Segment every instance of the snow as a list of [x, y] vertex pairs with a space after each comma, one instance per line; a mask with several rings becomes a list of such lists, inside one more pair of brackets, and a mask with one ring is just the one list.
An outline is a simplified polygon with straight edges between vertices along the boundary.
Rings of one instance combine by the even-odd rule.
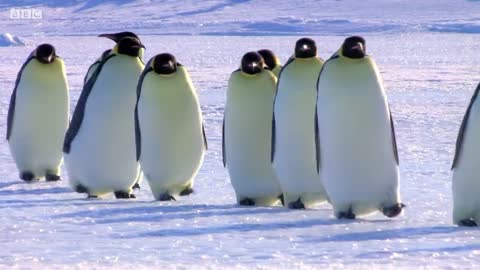
[[26, 42], [17, 36], [15, 36], [9, 33], [2, 33], [4, 34], [0, 34], [0, 47], [13, 46], [21, 46], [26, 45]]
[[[146, 60], [158, 53], [171, 52], [189, 70], [200, 97], [210, 148], [196, 181], [194, 194], [174, 202], [155, 202], [145, 182], [133, 201], [116, 200], [111, 196], [101, 199], [86, 200], [83, 195], [71, 192], [66, 182], [26, 184], [20, 181], [6, 142], [0, 141], [0, 268], [71, 269], [96, 268], [120, 268], [213, 269], [228, 268], [239, 269], [266, 268], [270, 269], [371, 268], [391, 269], [404, 268], [474, 268], [480, 266], [480, 233], [478, 229], [454, 227], [451, 221], [451, 164], [458, 128], [473, 91], [480, 78], [478, 46], [480, 39], [478, 32], [480, 1], [375, 1], [275, 1], [275, 9], [269, 9], [273, 1], [206, 1], [183, 4], [177, 1], [119, 0], [64, 1], [10, 0], [0, 3], [0, 18], [11, 8], [33, 7], [43, 10], [43, 20], [0, 20], [2, 30], [28, 37], [30, 45], [19, 47], [0, 47], [0, 134], [5, 134], [8, 103], [18, 69], [36, 44], [49, 42], [55, 45], [58, 53], [65, 60], [71, 89], [72, 111], [81, 90], [83, 77], [88, 67], [103, 51], [113, 45], [112, 41], [93, 36], [99, 33], [126, 29], [138, 31], [146, 48]], [[401, 193], [407, 207], [404, 215], [395, 219], [388, 219], [379, 214], [354, 221], [337, 221], [328, 205], [305, 211], [291, 211], [280, 207], [250, 208], [236, 206], [234, 193], [221, 160], [221, 127], [228, 76], [238, 67], [242, 53], [267, 47], [278, 53], [284, 63], [291, 54], [298, 34], [311, 36], [317, 41], [320, 55], [328, 59], [349, 33], [361, 33], [366, 37], [368, 53], [376, 59], [383, 76], [396, 126], [400, 157]]]

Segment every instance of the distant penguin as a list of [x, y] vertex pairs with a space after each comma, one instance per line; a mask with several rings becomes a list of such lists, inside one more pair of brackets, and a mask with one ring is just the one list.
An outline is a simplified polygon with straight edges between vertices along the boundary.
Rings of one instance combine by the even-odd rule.
[[282, 68], [282, 66], [279, 59], [278, 58], [271, 50], [265, 49], [261, 49], [263, 50], [259, 50], [258, 52], [264, 59], [266, 65], [268, 69], [272, 71], [277, 78], [278, 78], [280, 71]]
[[173, 55], [164, 53], [156, 56], [149, 61], [139, 80], [137, 91], [137, 107], [135, 111], [137, 157], [154, 196], [157, 201], [174, 200], [176, 195], [185, 196], [193, 192], [193, 181], [202, 163], [207, 144], [202, 121], [202, 115], [198, 98], [188, 72], [185, 67], [178, 63]]
[[63, 158], [62, 151], [62, 141], [68, 126], [69, 110], [69, 93], [64, 61], [56, 55], [55, 48], [49, 44], [40, 44], [29, 56], [19, 71], [11, 97], [7, 120], [7, 138], [12, 156], [20, 173], [19, 177], [25, 181], [32, 181], [44, 177], [48, 181], [60, 181], [60, 167]]
[[362, 37], [354, 36], [346, 39], [339, 51], [330, 58], [324, 65], [318, 79], [317, 118], [317, 159], [321, 179], [328, 194], [329, 199], [333, 206], [335, 217], [351, 219], [379, 210], [386, 216], [391, 218], [400, 214], [404, 206], [400, 199], [399, 188], [398, 155], [393, 122], [380, 73], [373, 59], [366, 54], [365, 41]]
[[85, 85], [75, 109], [70, 125], [65, 137], [63, 150], [65, 154], [65, 160], [71, 186], [78, 192], [86, 193], [90, 196], [99, 196], [113, 191], [117, 198], [134, 198], [131, 189], [138, 177], [139, 171], [139, 165], [136, 158], [134, 113], [136, 102], [136, 90], [137, 83], [144, 66], [139, 58], [139, 50], [144, 47], [138, 39], [130, 37], [125, 37], [119, 42], [117, 51], [102, 61], [90, 80]]
[[272, 131], [272, 161], [284, 195], [285, 205], [293, 209], [302, 209], [310, 206], [315, 203], [321, 203], [327, 200], [326, 194], [318, 175], [316, 164], [315, 137], [315, 110], [317, 93], [316, 84], [320, 70], [323, 64], [323, 60], [317, 57], [317, 48], [314, 40], [307, 38], [301, 38], [296, 43], [294, 57], [289, 60], [280, 73], [274, 107], [274, 113]]
[[229, 80], [223, 127], [223, 163], [228, 169], [229, 175], [236, 194], [237, 200], [240, 205], [272, 205], [278, 202], [281, 195], [281, 190], [270, 161], [271, 145], [271, 129], [273, 105], [276, 86], [276, 78], [271, 71], [264, 69], [264, 61], [261, 55], [256, 52], [249, 52], [243, 56], [240, 69], [232, 73]]
[[[113, 40], [116, 44], [113, 49], [111, 49], [105, 50], [102, 54], [94, 63], [90, 65], [84, 78], [84, 84], [86, 83], [89, 78], [91, 78], [92, 75], [98, 67], [102, 61], [112, 53], [115, 53], [118, 49], [118, 42], [122, 39], [126, 37], [131, 37], [140, 40], [140, 39], [135, 33], [126, 31], [124, 32], [115, 33], [107, 34], [102, 34], [97, 37], [105, 37], [110, 39]], [[140, 50], [140, 59], [144, 58], [143, 57], [144, 52], [143, 48], [141, 49]]]
[[462, 122], [457, 139], [454, 159], [452, 167], [453, 175], [452, 181], [453, 199], [453, 223], [462, 226], [478, 226], [480, 223], [480, 176], [478, 172], [478, 166], [480, 158], [480, 144], [478, 141], [480, 134], [480, 105], [478, 100], [478, 96], [480, 91], [480, 83], [479, 83], [472, 97]]

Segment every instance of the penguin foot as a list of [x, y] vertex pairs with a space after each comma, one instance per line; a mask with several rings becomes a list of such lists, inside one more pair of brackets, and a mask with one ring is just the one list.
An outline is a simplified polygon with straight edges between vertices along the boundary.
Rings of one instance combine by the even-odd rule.
[[20, 174], [20, 178], [23, 180], [27, 182], [31, 182], [35, 180], [35, 177], [33, 173], [29, 172], [23, 172]]
[[84, 186], [80, 184], [79, 184], [75, 186], [75, 192], [80, 193], [87, 193], [88, 195], [88, 189]]
[[402, 209], [406, 207], [406, 205], [402, 203], [398, 203], [392, 206], [383, 208], [382, 211], [384, 215], [390, 218], [392, 218], [398, 216], [402, 211]]
[[255, 201], [253, 199], [247, 198], [242, 199], [240, 202], [239, 200], [239, 205], [244, 206], [253, 206], [255, 205]]
[[159, 201], [176, 201], [176, 200], [173, 196], [168, 193], [166, 193], [162, 194], [159, 198]]
[[140, 189], [140, 187], [139, 183], [135, 183], [132, 187], [132, 189]]
[[357, 218], [356, 217], [351, 208], [349, 208], [348, 212], [343, 212], [343, 211], [338, 213], [337, 218], [340, 219], [348, 219], [352, 220]]
[[288, 208], [293, 209], [305, 209], [305, 206], [300, 197], [295, 202], [291, 202], [288, 204]]
[[189, 195], [195, 191], [190, 187], [188, 187], [186, 188], [182, 191], [181, 191], [179, 195], [181, 196], [185, 196]]
[[45, 177], [46, 181], [51, 182], [56, 181], [60, 181], [62, 180], [60, 176], [59, 175], [51, 174], [47, 174]]
[[278, 196], [278, 198], [280, 201], [283, 207], [284, 205], [285, 207], [285, 203], [284, 194], [282, 194]]
[[129, 199], [136, 198], [133, 194], [123, 191], [117, 191], [115, 192], [114, 193], [114, 194], [117, 200], [118, 199]]
[[471, 218], [469, 219], [465, 219], [458, 222], [459, 227], [460, 226], [471, 227], [476, 227], [478, 226], [476, 222], [472, 219]]

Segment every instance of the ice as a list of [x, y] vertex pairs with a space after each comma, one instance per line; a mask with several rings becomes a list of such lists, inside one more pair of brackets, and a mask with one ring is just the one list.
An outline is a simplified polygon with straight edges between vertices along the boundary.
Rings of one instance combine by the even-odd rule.
[[[159, 53], [170, 52], [190, 71], [193, 82], [199, 93], [210, 147], [195, 184], [195, 193], [174, 202], [155, 202], [145, 181], [133, 201], [114, 200], [113, 195], [102, 199], [86, 200], [84, 195], [71, 192], [66, 182], [26, 184], [20, 181], [5, 140], [0, 141], [0, 268], [69, 269], [97, 268], [236, 269], [327, 269], [331, 268], [382, 269], [414, 268], [423, 269], [454, 268], [478, 268], [480, 264], [480, 230], [455, 227], [451, 221], [451, 164], [458, 128], [471, 96], [480, 78], [479, 34], [464, 29], [475, 29], [479, 19], [480, 1], [373, 1], [221, 1], [191, 1], [186, 4], [176, 1], [113, 0], [107, 1], [9, 0], [0, 2], [0, 17], [7, 16], [10, 8], [41, 8], [44, 20], [13, 20], [1, 17], [0, 24], [3, 30], [28, 38], [29, 45], [21, 47], [0, 47], [0, 135], [5, 134], [7, 110], [17, 71], [37, 44], [51, 42], [65, 61], [70, 85], [72, 111], [80, 93], [83, 77], [88, 67], [104, 50], [113, 46], [112, 41], [94, 36], [100, 33], [127, 29], [137, 31], [146, 47], [145, 61]], [[379, 214], [354, 221], [337, 221], [328, 205], [305, 211], [291, 211], [280, 207], [250, 208], [236, 206], [234, 193], [221, 160], [221, 127], [228, 76], [238, 67], [243, 52], [265, 48], [273, 49], [284, 63], [292, 53], [298, 35], [309, 35], [317, 41], [320, 57], [327, 58], [336, 51], [345, 37], [354, 32], [366, 36], [368, 52], [377, 62], [383, 76], [396, 127], [400, 158], [401, 192], [406, 207], [404, 216], [390, 220]], [[441, 27], [455, 31], [437, 31], [431, 27]]]
[[26, 42], [22, 39], [9, 33], [2, 33], [4, 34], [0, 34], [0, 47], [18, 46], [22, 46], [26, 45]]

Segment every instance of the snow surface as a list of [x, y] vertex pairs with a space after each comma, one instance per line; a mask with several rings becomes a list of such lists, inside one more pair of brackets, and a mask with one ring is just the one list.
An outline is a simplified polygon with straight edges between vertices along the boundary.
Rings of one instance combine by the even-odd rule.
[[[113, 196], [91, 200], [70, 191], [66, 182], [26, 184], [20, 181], [5, 140], [0, 143], [0, 268], [39, 269], [130, 268], [203, 269], [237, 268], [314, 269], [327, 268], [478, 268], [480, 264], [480, 231], [476, 228], [460, 228], [452, 225], [450, 168], [458, 128], [472, 93], [480, 78], [479, 30], [480, 6], [479, 1], [322, 1], [275, 1], [275, 9], [270, 9], [274, 1], [193, 1], [183, 5], [178, 1], [118, 0], [63, 1], [12, 0], [0, 2], [0, 14], [8, 16], [9, 8], [32, 6], [43, 9], [43, 20], [12, 20], [0, 18], [1, 29], [27, 37], [30, 45], [23, 47], [0, 47], [0, 134], [5, 134], [8, 103], [18, 69], [36, 44], [47, 42], [54, 44], [66, 63], [71, 92], [72, 111], [81, 90], [83, 77], [88, 67], [103, 51], [113, 45], [112, 41], [92, 36], [100, 33], [127, 29], [138, 31], [147, 48], [145, 61], [160, 52], [171, 52], [188, 68], [200, 96], [210, 148], [196, 182], [195, 193], [176, 202], [155, 202], [145, 182], [136, 194], [138, 199], [129, 201], [114, 200]], [[312, 34], [318, 44], [320, 56], [327, 58], [338, 48], [347, 34], [360, 32], [366, 36], [368, 52], [376, 59], [384, 79], [396, 127], [400, 158], [401, 193], [407, 206], [405, 215], [395, 219], [388, 219], [379, 214], [354, 221], [337, 221], [328, 205], [305, 211], [291, 211], [280, 207], [264, 208], [236, 207], [233, 190], [221, 161], [221, 127], [227, 82], [230, 72], [237, 69], [243, 52], [265, 48], [273, 49], [284, 62], [292, 54], [294, 43], [299, 37], [292, 34]]]

